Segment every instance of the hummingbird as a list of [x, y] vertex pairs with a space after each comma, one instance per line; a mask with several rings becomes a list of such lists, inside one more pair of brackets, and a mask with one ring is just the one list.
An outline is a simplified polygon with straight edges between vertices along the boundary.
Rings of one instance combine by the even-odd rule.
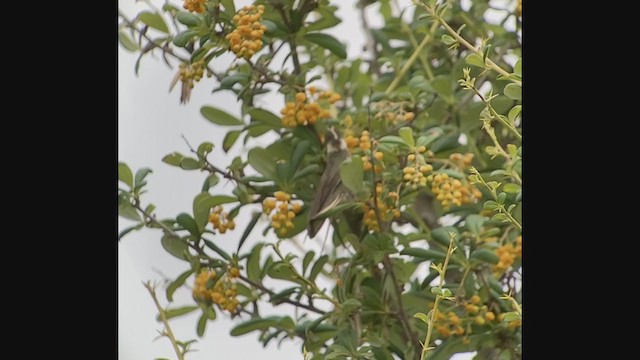
[[310, 207], [309, 214], [308, 233], [310, 238], [314, 237], [321, 227], [326, 219], [323, 215], [340, 204], [355, 198], [354, 194], [343, 184], [340, 178], [340, 164], [351, 155], [346, 144], [335, 127], [328, 127], [325, 135], [326, 153], [327, 157], [326, 166], [318, 185]]

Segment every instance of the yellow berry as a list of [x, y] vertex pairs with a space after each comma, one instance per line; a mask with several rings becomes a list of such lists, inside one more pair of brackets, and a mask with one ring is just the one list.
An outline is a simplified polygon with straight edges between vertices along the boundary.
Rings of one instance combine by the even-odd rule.
[[381, 161], [382, 160], [384, 155], [382, 154], [384, 153], [377, 151], [379, 152], [375, 152], [374, 157], [379, 161]]
[[492, 312], [487, 312], [485, 315], [485, 319], [489, 321], [493, 321], [495, 318], [495, 314]]
[[407, 156], [407, 160], [410, 161], [415, 161], [416, 156], [414, 155], [416, 154], [410, 154]]
[[480, 296], [476, 295], [473, 295], [470, 300], [473, 304], [476, 304], [480, 303], [481, 299]]

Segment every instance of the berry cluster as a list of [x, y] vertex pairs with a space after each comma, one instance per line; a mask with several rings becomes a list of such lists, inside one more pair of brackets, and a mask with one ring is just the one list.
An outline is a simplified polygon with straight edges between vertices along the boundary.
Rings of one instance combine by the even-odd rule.
[[467, 169], [472, 163], [474, 157], [474, 153], [459, 154], [461, 153], [454, 153], [449, 156], [449, 160], [455, 164], [462, 170]]
[[262, 48], [263, 44], [262, 37], [267, 28], [259, 22], [264, 12], [264, 5], [258, 5], [257, 7], [253, 5], [249, 5], [244, 7], [233, 17], [233, 21], [236, 27], [231, 33], [227, 34], [225, 38], [230, 44], [230, 49], [235, 53], [238, 58], [242, 57], [246, 59], [250, 58], [258, 51]]
[[[388, 221], [399, 218], [401, 214], [400, 210], [396, 206], [399, 195], [393, 191], [388, 192], [385, 197], [384, 188], [379, 182], [376, 186], [376, 192], [377, 196], [376, 201], [376, 205], [382, 221]], [[372, 198], [363, 204], [363, 222], [369, 231], [380, 231], [380, 224], [379, 224]]]
[[294, 227], [293, 221], [298, 213], [301, 212], [302, 204], [298, 202], [291, 202], [291, 195], [282, 191], [278, 191], [274, 193], [275, 198], [266, 198], [263, 202], [263, 210], [265, 214], [270, 215], [275, 208], [276, 210], [271, 217], [271, 225], [280, 235], [284, 235], [288, 230]]
[[212, 302], [218, 305], [221, 309], [226, 310], [232, 314], [236, 313], [238, 308], [239, 302], [237, 298], [237, 286], [233, 280], [239, 277], [239, 269], [233, 267], [225, 274], [217, 280], [217, 273], [213, 270], [202, 270], [196, 277], [193, 292], [193, 296], [197, 301], [204, 302], [208, 304]]
[[194, 82], [197, 82], [201, 80], [204, 74], [205, 66], [204, 60], [200, 60], [192, 64], [188, 64], [182, 63], [179, 66], [180, 69], [179, 72], [180, 81], [191, 89], [195, 88], [194, 87]]
[[463, 341], [466, 345], [469, 341], [468, 336], [472, 334], [473, 330], [472, 325], [482, 326], [492, 322], [500, 321], [494, 312], [489, 310], [487, 304], [481, 304], [481, 299], [479, 295], [474, 295], [468, 300], [463, 300], [458, 306], [464, 307], [464, 311], [459, 315], [450, 310], [446, 315], [438, 310], [436, 313], [436, 330], [444, 337], [449, 337], [455, 335], [459, 336], [464, 335]]
[[433, 166], [425, 162], [424, 158], [421, 154], [425, 153], [428, 149], [424, 146], [420, 146], [416, 149], [416, 153], [409, 154], [407, 157], [407, 164], [403, 169], [403, 177], [406, 186], [414, 190], [420, 187], [426, 186], [428, 174], [433, 171]]
[[340, 95], [331, 91], [323, 92], [319, 92], [312, 85], [309, 89], [310, 96], [307, 96], [305, 92], [298, 92], [295, 96], [295, 102], [287, 102], [284, 108], [281, 110], [283, 126], [293, 128], [299, 125], [311, 125], [315, 124], [317, 120], [331, 117], [330, 110], [321, 108], [321, 103], [326, 103], [333, 104], [341, 99]]
[[238, 278], [240, 273], [238, 268], [232, 267], [225, 275], [215, 283], [211, 292], [211, 298], [215, 304], [216, 304], [222, 309], [234, 314], [238, 311], [239, 300], [237, 298], [237, 286], [235, 283], [234, 279]]
[[207, 0], [184, 0], [183, 7], [187, 10], [191, 12], [204, 13], [206, 9], [204, 4]]
[[213, 211], [209, 216], [209, 222], [212, 223], [214, 228], [218, 230], [223, 235], [227, 230], [233, 230], [235, 227], [235, 223], [233, 219], [234, 218], [230, 218], [228, 212], [223, 212], [223, 206], [216, 206]]
[[450, 177], [447, 173], [439, 173], [437, 174], [428, 175], [427, 180], [431, 182], [431, 189], [436, 198], [441, 204], [444, 209], [448, 210], [452, 205], [459, 206], [472, 203], [478, 200], [482, 197], [482, 193], [473, 185], [468, 183], [464, 183], [458, 179]]
[[383, 119], [395, 125], [399, 122], [411, 122], [415, 117], [415, 113], [405, 110], [405, 102], [394, 102], [382, 101], [378, 102], [374, 105], [375, 112], [374, 119]]
[[511, 267], [515, 259], [522, 256], [522, 236], [518, 236], [516, 239], [516, 243], [515, 247], [512, 242], [502, 246], [501, 246], [496, 249], [496, 253], [499, 258], [498, 262], [493, 269], [496, 274], [502, 274]]

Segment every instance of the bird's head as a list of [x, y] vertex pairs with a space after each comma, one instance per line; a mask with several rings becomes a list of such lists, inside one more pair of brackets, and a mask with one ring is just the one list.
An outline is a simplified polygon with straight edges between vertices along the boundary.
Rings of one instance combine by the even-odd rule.
[[327, 154], [335, 154], [335, 153], [347, 151], [347, 147], [346, 143], [342, 138], [339, 133], [338, 129], [333, 126], [329, 126], [326, 131], [325, 137], [325, 141], [327, 152]]

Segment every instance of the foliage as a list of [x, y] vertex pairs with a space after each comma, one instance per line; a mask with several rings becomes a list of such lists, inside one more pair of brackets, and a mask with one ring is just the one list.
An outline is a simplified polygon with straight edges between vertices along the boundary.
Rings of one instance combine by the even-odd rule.
[[[151, 8], [130, 19], [120, 12], [119, 41], [125, 49], [139, 54], [140, 58], [158, 51], [169, 66], [176, 59], [180, 66], [172, 85], [181, 84], [180, 102], [187, 103], [192, 89], [207, 75], [214, 78], [215, 90], [233, 92], [242, 106], [240, 119], [213, 106], [203, 106], [200, 114], [214, 126], [227, 131], [223, 144], [203, 143], [186, 155], [174, 151], [163, 158], [164, 163], [189, 171], [198, 170], [206, 174], [201, 192], [193, 199], [193, 208], [170, 219], [156, 219], [154, 205], [143, 205], [142, 197], [150, 169], [131, 170], [125, 163], [119, 163], [119, 215], [136, 223], [121, 232], [120, 237], [144, 227], [159, 229], [164, 249], [185, 262], [185, 271], [165, 288], [168, 302], [177, 288], [193, 283], [193, 304], [176, 312], [160, 310], [166, 327], [168, 314], [176, 316], [198, 310], [202, 313], [196, 331], [202, 337], [207, 323], [224, 314], [237, 320], [231, 336], [257, 332], [263, 344], [290, 338], [303, 339], [305, 359], [447, 359], [456, 352], [477, 351], [476, 359], [521, 359], [522, 178], [520, 1], [510, 2], [501, 25], [485, 21], [488, 10], [495, 10], [489, 1], [473, 0], [465, 11], [459, 2], [424, 1], [400, 10], [392, 0], [359, 0], [363, 19], [367, 7], [378, 8], [384, 22], [381, 28], [363, 28], [369, 42], [361, 57], [349, 59], [343, 41], [325, 32], [342, 21], [335, 15], [336, 3], [325, 0], [257, 0], [254, 5], [238, 9], [232, 0], [185, 0], [181, 7], [167, 2], [161, 9]], [[339, 130], [351, 155], [340, 165], [339, 176], [353, 196], [325, 214], [332, 230], [326, 253], [307, 252], [303, 258], [282, 251], [280, 245], [305, 235], [310, 204], [328, 163], [324, 133], [330, 125]], [[226, 152], [243, 136], [244, 143], [269, 132], [278, 138], [268, 147], [252, 147], [244, 157], [211, 162], [207, 155], [218, 145]], [[281, 115], [256, 107], [255, 100], [276, 89], [284, 97]], [[228, 253], [215, 244], [229, 231], [243, 232], [236, 252]], [[253, 213], [246, 229], [235, 229], [234, 218], [254, 204], [262, 204], [263, 213]], [[260, 316], [260, 308], [268, 303], [277, 307], [296, 307], [296, 316]], [[262, 234], [272, 231], [280, 240], [244, 248], [245, 239], [259, 237], [254, 227], [262, 227]], [[225, 71], [214, 71], [208, 64], [228, 51], [238, 56]], [[216, 194], [221, 176], [234, 182], [233, 196]], [[283, 288], [267, 287], [269, 278], [289, 284]], [[516, 22], [516, 31], [506, 29], [507, 21]], [[284, 63], [277, 63], [279, 53], [287, 53]], [[424, 262], [431, 263], [429, 270], [421, 270]], [[512, 68], [507, 58], [518, 58]], [[325, 289], [320, 280], [333, 285]]]

